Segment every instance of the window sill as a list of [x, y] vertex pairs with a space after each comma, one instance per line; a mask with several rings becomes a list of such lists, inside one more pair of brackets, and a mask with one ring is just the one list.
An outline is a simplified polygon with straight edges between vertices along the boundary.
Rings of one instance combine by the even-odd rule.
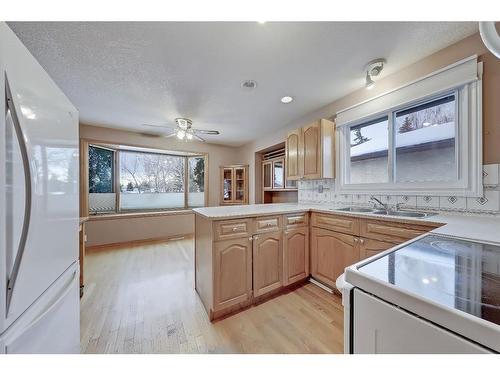
[[91, 215], [88, 217], [88, 221], [115, 220], [118, 219], [140, 218], [149, 217], [171, 216], [192, 214], [192, 209], [183, 209], [181, 210], [163, 211], [143, 212], [139, 212], [104, 214]]

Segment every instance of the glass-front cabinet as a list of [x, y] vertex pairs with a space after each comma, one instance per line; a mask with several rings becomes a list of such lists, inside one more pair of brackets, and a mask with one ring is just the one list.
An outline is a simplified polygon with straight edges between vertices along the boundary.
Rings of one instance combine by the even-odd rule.
[[221, 196], [220, 203], [221, 205], [238, 204], [248, 204], [248, 165], [232, 165], [230, 166], [221, 166]]

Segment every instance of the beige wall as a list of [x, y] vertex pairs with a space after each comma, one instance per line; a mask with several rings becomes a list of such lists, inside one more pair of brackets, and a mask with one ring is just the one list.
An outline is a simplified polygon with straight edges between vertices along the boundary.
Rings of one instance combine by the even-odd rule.
[[[152, 137], [133, 132], [100, 127], [80, 124], [80, 138], [104, 142], [112, 142], [127, 145], [158, 148], [168, 150], [208, 153], [208, 205], [213, 206], [219, 205], [220, 184], [219, 177], [219, 166], [226, 164], [239, 164], [245, 162], [238, 148], [222, 146], [197, 142], [184, 143], [160, 137]], [[162, 238], [171, 236], [188, 234], [194, 232], [194, 221], [193, 214], [185, 214], [181, 215], [137, 218], [121, 218], [110, 220], [96, 220], [86, 223], [87, 237], [87, 246], [92, 246], [154, 238]]]
[[500, 61], [487, 50], [477, 33], [457, 43], [435, 53], [391, 75], [377, 81], [376, 87], [369, 91], [362, 88], [294, 121], [283, 128], [270, 134], [263, 135], [257, 140], [246, 145], [242, 150], [243, 154], [249, 165], [250, 191], [250, 203], [254, 203], [256, 195], [255, 164], [254, 153], [278, 143], [283, 142], [288, 131], [298, 128], [318, 118], [330, 118], [338, 111], [405, 84], [464, 58], [476, 54], [484, 64], [483, 81], [483, 164], [500, 163], [500, 107], [499, 103], [500, 97]]
[[91, 220], [86, 223], [87, 243], [87, 247], [133, 241], [174, 237], [188, 235], [194, 233], [194, 214], [190, 213], [184, 214], [177, 214], [169, 216], [163, 216], [132, 218], [122, 218], [99, 220]]

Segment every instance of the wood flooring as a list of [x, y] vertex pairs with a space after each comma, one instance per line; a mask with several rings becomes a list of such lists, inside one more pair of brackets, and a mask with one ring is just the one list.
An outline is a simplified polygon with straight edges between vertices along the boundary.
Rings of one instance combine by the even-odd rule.
[[102, 249], [88, 252], [85, 261], [85, 292], [81, 302], [81, 353], [343, 353], [343, 311], [339, 298], [310, 283], [288, 293], [214, 323], [210, 323], [205, 310], [194, 289], [193, 238], [132, 247]]

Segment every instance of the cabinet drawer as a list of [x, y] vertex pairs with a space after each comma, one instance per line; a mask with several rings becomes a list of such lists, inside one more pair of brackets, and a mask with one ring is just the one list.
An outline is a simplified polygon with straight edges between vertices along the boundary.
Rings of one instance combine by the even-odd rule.
[[359, 235], [359, 220], [355, 218], [325, 214], [313, 213], [312, 216], [312, 226], [314, 226], [339, 232], [350, 234]]
[[303, 214], [299, 214], [289, 215], [285, 216], [285, 226], [288, 228], [292, 228], [296, 227], [307, 226], [308, 224], [308, 214], [306, 213], [301, 213]]
[[410, 224], [402, 224], [379, 221], [361, 221], [360, 232], [362, 237], [375, 239], [397, 243], [400, 243], [418, 236], [432, 229], [421, 226], [413, 226]]
[[277, 230], [281, 229], [281, 216], [268, 216], [264, 217], [259, 217], [255, 219], [255, 225], [254, 229], [255, 233], [261, 233], [273, 231], [277, 231]]
[[251, 230], [251, 219], [238, 219], [236, 220], [229, 220], [225, 221], [215, 222], [215, 226], [214, 233], [215, 240], [221, 240], [237, 238], [248, 236], [250, 236]]

